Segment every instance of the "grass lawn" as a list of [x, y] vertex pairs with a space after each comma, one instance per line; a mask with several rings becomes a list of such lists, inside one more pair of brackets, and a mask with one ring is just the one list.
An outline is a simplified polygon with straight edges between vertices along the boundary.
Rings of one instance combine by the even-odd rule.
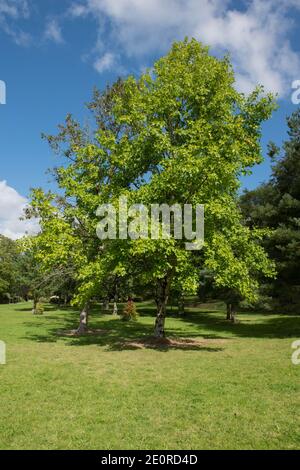
[[240, 324], [230, 325], [224, 319], [224, 311], [190, 308], [185, 319], [169, 318], [166, 323], [170, 337], [191, 338], [194, 342], [180, 343], [159, 348], [149, 344], [144, 347], [137, 340], [152, 334], [154, 308], [150, 303], [138, 306], [142, 314], [137, 323], [125, 323], [108, 315], [95, 311], [91, 318], [91, 327], [99, 329], [99, 334], [77, 338], [61, 334], [58, 330], [68, 330], [77, 326], [77, 312], [71, 309], [59, 311], [50, 306], [43, 316], [33, 317], [30, 304], [0, 305], [0, 339], [7, 343], [7, 364], [0, 367], [0, 449], [255, 449], [295, 449], [300, 447], [300, 367], [291, 363], [291, 344], [294, 339], [300, 339], [300, 317], [275, 315], [239, 314]]

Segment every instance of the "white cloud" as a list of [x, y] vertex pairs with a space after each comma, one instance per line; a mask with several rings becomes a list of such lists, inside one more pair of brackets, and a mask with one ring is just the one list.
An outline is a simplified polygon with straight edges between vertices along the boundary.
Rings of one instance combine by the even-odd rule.
[[30, 11], [29, 4], [28, 0], [0, 0], [0, 27], [6, 34], [10, 36], [17, 45], [26, 46], [31, 42], [31, 35], [25, 32], [17, 26], [17, 21], [23, 19], [28, 19], [30, 16]]
[[292, 8], [300, 8], [300, 0], [254, 0], [237, 2], [239, 9], [235, 8], [230, 0], [83, 0], [74, 2], [69, 12], [75, 18], [91, 15], [98, 21], [98, 48], [103, 56], [98, 62], [102, 69], [102, 62], [107, 54], [104, 44], [108, 44], [110, 51], [113, 45], [119, 56], [133, 57], [143, 61], [148, 54], [165, 52], [174, 40], [192, 36], [212, 46], [214, 50], [221, 53], [229, 51], [236, 70], [239, 89], [248, 92], [258, 83], [263, 84], [267, 90], [277, 92], [282, 95], [289, 93], [291, 81], [300, 75], [300, 54], [294, 51], [289, 41], [289, 35], [294, 26]]
[[86, 6], [83, 4], [72, 4], [68, 11], [71, 16], [75, 17], [79, 17], [84, 16], [88, 14], [88, 10]]
[[105, 71], [111, 70], [115, 63], [115, 58], [114, 54], [107, 52], [101, 57], [97, 59], [94, 63], [94, 68], [100, 73], [104, 72]]
[[0, 15], [6, 15], [13, 18], [25, 17], [25, 18], [29, 16], [29, 5], [27, 0], [0, 0]]
[[46, 40], [52, 41], [56, 43], [57, 44], [61, 44], [64, 42], [60, 25], [56, 19], [52, 19], [47, 22], [45, 31], [44, 36]]
[[8, 186], [6, 181], [0, 181], [0, 233], [10, 238], [15, 239], [20, 238], [27, 233], [32, 234], [37, 233], [38, 229], [38, 224], [36, 220], [26, 220], [24, 221], [20, 220], [28, 201], [15, 190], [12, 187]]

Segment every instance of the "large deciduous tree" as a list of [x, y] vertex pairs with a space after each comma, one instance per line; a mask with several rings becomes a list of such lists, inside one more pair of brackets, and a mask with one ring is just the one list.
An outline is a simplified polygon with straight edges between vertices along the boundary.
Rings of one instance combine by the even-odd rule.
[[[216, 285], [235, 289], [245, 298], [254, 298], [258, 290], [257, 272], [273, 276], [273, 267], [259, 244], [261, 232], [244, 227], [238, 205], [239, 176], [255, 164], [262, 161], [260, 145], [261, 123], [270, 116], [274, 103], [271, 95], [264, 96], [260, 87], [247, 98], [234, 89], [234, 75], [228, 58], [219, 60], [209, 54], [208, 49], [194, 40], [174, 44], [170, 52], [155, 64], [151, 73], [144, 75], [138, 80], [131, 77], [124, 84], [125, 93], [119, 97], [116, 113], [120, 122], [127, 124], [131, 132], [125, 133], [117, 144], [113, 154], [121, 155], [120, 178], [131, 173], [135, 188], [130, 194], [131, 201], [148, 205], [154, 202], [160, 204], [165, 203], [169, 205], [191, 203], [194, 209], [197, 203], [205, 204], [205, 244], [203, 254], [185, 251], [184, 240], [136, 240], [131, 243], [131, 255], [143, 259], [149, 281], [157, 286], [157, 313], [155, 336], [163, 337], [167, 302], [171, 283], [182, 284], [182, 290], [194, 291], [197, 287], [201, 265], [213, 273]], [[140, 175], [134, 173], [138, 168]]]
[[[216, 284], [235, 289], [248, 299], [256, 296], [257, 284], [253, 272], [259, 271], [271, 276], [273, 269], [258, 241], [261, 233], [243, 225], [237, 202], [240, 175], [262, 159], [260, 145], [261, 123], [270, 116], [274, 105], [272, 96], [263, 94], [259, 87], [248, 98], [237, 92], [234, 86], [234, 75], [228, 57], [220, 60], [211, 55], [208, 49], [195, 40], [173, 44], [169, 53], [155, 64], [152, 70], [138, 78], [130, 76], [126, 80], [117, 82], [102, 93], [96, 91], [89, 107], [95, 116], [95, 125], [88, 129], [83, 128], [69, 116], [57, 137], [47, 137], [52, 146], [67, 158], [54, 172], [61, 194], [53, 198], [58, 215], [49, 222], [43, 212], [45, 203], [42, 198], [33, 200], [46, 232], [50, 224], [64, 224], [81, 256], [77, 274], [81, 282], [77, 300], [84, 305], [110, 274], [125, 278], [135, 267], [137, 276], [142, 265], [144, 280], [155, 288], [157, 307], [155, 335], [162, 338], [165, 334], [166, 308], [171, 285], [182, 291], [196, 291], [200, 269], [204, 267], [213, 273]], [[185, 240], [176, 240], [173, 235], [169, 239], [152, 240], [141, 237], [135, 240], [100, 240], [95, 236], [98, 219], [96, 213], [98, 205], [110, 202], [117, 206], [119, 196], [127, 196], [129, 203], [145, 204], [148, 208], [152, 203], [173, 205], [178, 204], [205, 205], [205, 243], [203, 252], [186, 251]], [[48, 243], [46, 259], [54, 259], [61, 246], [53, 237]]]

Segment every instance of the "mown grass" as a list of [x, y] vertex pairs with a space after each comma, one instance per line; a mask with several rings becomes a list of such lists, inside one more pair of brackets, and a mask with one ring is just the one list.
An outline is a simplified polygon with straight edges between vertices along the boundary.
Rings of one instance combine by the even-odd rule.
[[71, 329], [77, 324], [77, 312], [71, 309], [57, 310], [50, 306], [43, 316], [33, 317], [28, 303], [8, 306], [0, 306], [0, 339], [7, 343], [7, 364], [0, 367], [0, 449], [255, 449], [299, 449], [300, 435], [300, 367], [291, 363], [291, 342], [300, 337], [300, 317], [292, 316], [252, 314], [240, 314], [240, 324], [232, 325], [224, 321], [224, 312], [194, 308], [189, 309], [186, 318], [168, 318], [167, 323], [168, 335], [176, 337], [197, 339], [201, 341], [193, 346], [139, 348], [134, 341], [152, 334], [154, 308], [150, 303], [138, 306], [142, 314], [138, 322], [126, 323], [96, 310], [91, 317], [91, 327], [104, 330], [101, 335], [76, 338], [60, 335], [57, 331]]

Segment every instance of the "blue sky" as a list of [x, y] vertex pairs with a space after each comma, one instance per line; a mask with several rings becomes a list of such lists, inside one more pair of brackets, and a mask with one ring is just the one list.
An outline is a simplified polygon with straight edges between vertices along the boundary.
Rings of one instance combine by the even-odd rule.
[[[54, 133], [57, 125], [62, 122], [69, 111], [83, 121], [87, 113], [82, 105], [89, 100], [94, 86], [102, 88], [120, 75], [137, 74], [168, 50], [173, 40], [192, 36], [212, 46], [212, 52], [219, 56], [229, 51], [236, 71], [237, 86], [241, 91], [249, 92], [257, 82], [265, 85], [266, 89], [279, 93], [279, 109], [270, 121], [263, 126], [263, 150], [270, 139], [280, 144], [286, 136], [285, 117], [297, 108], [291, 101], [291, 85], [294, 80], [300, 80], [300, 49], [299, 38], [300, 16], [300, 0], [251, 0], [247, 1], [209, 0], [0, 0], [0, 80], [5, 81], [7, 89], [7, 105], [0, 105], [0, 232], [15, 237], [23, 233], [24, 225], [19, 222], [18, 217], [31, 187], [39, 186], [48, 187], [50, 178], [45, 171], [56, 164], [56, 159], [41, 138], [41, 132]], [[243, 187], [252, 188], [269, 177], [270, 165], [267, 161], [253, 170], [253, 175], [243, 179]]]

